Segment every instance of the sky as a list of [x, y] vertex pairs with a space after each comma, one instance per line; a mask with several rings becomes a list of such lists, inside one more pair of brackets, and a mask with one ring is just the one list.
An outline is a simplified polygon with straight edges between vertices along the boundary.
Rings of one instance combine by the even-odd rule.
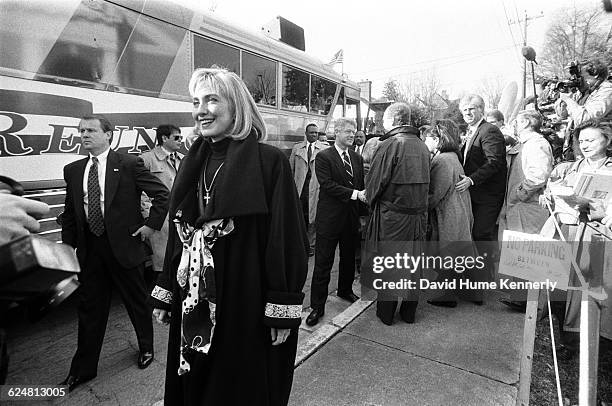
[[523, 42], [523, 24], [515, 21], [523, 20], [526, 10], [528, 17], [535, 17], [528, 22], [527, 41], [537, 52], [541, 51], [544, 35], [555, 9], [564, 6], [601, 5], [601, 0], [363, 0], [311, 0], [305, 1], [283, 0], [172, 0], [208, 10], [225, 19], [249, 29], [255, 30], [280, 15], [305, 29], [306, 52], [326, 62], [340, 49], [344, 49], [344, 66], [336, 65], [336, 70], [343, 70], [352, 81], [371, 80], [373, 97], [380, 97], [385, 82], [391, 78], [402, 82], [417, 79], [427, 73], [433, 72], [439, 80], [441, 90], [445, 88], [452, 98], [468, 92], [475, 92], [484, 80], [507, 82], [514, 81], [521, 85], [523, 59], [520, 52]]

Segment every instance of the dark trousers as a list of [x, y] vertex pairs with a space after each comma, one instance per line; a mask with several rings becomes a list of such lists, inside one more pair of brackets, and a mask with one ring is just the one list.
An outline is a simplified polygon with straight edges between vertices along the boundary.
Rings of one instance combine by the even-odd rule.
[[488, 272], [487, 279], [494, 280], [494, 263], [498, 258], [498, 254], [499, 248], [496, 242], [497, 238], [496, 224], [503, 202], [503, 197], [498, 200], [485, 203], [476, 203], [472, 202], [472, 208], [474, 221], [472, 231], [472, 237], [478, 250], [478, 254], [484, 256], [485, 267]]
[[324, 310], [328, 292], [328, 287], [331, 277], [331, 270], [334, 260], [335, 251], [338, 244], [340, 249], [340, 255], [338, 285], [338, 295], [345, 295], [351, 293], [355, 270], [355, 251], [358, 238], [357, 232], [347, 225], [338, 230], [337, 234], [331, 235], [323, 235], [318, 232], [316, 236], [315, 257], [315, 264], [312, 278], [311, 289], [311, 308]]
[[[391, 300], [383, 295], [379, 295], [376, 305], [376, 316], [387, 325], [392, 325], [398, 303], [398, 299], [391, 299]], [[409, 323], [413, 323], [415, 320], [416, 311], [418, 306], [418, 299], [413, 301], [401, 300], [400, 311], [400, 315], [401, 319]]]
[[495, 230], [497, 221], [503, 202], [503, 196], [499, 201], [495, 201], [484, 203], [476, 203], [472, 202], [472, 210], [474, 219], [472, 233], [472, 237], [474, 241], [496, 241], [496, 235]]
[[113, 286], [117, 289], [122, 299], [130, 319], [135, 329], [140, 351], [153, 351], [153, 343], [152, 310], [148, 304], [142, 265], [134, 268], [125, 268], [120, 265], [113, 255], [106, 233], [99, 237], [87, 232], [87, 257], [79, 279], [81, 285], [79, 289], [78, 318], [78, 341], [77, 350], [72, 360], [70, 375], [89, 377], [97, 375], [97, 367], [105, 333], [110, 308]]

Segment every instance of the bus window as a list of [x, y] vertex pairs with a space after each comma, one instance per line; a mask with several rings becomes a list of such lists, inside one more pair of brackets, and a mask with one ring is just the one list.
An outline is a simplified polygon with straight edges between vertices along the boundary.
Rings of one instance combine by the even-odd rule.
[[[122, 54], [115, 72], [115, 77], [109, 79], [109, 84], [123, 88], [132, 89], [137, 91], [142, 90], [159, 94], [168, 77], [177, 53], [186, 34], [186, 30], [146, 16], [141, 16], [138, 21]], [[175, 89], [166, 89], [166, 93], [177, 95], [182, 95], [187, 84], [187, 78], [183, 76], [183, 82]]]
[[265, 105], [276, 106], [276, 62], [268, 59], [266, 59], [243, 51], [242, 58], [242, 77], [248, 88], [256, 103]]
[[312, 77], [310, 110], [311, 112], [320, 114], [327, 115], [331, 107], [337, 86], [335, 83], [313, 75]]
[[194, 69], [201, 68], [210, 68], [213, 64], [239, 74], [240, 57], [238, 49], [231, 47], [227, 45], [212, 41], [194, 34]]
[[287, 66], [283, 66], [283, 80], [282, 107], [291, 110], [301, 112], [308, 112], [309, 87], [309, 74], [305, 72]]
[[[69, 11], [67, 2], [60, 7], [46, 7], [37, 2], [28, 2], [31, 7], [10, 17], [20, 21], [19, 15], [28, 16], [20, 25], [10, 24], [13, 20], [9, 19], [8, 27], [20, 27], [16, 37], [24, 44], [18, 44], [7, 53], [2, 52], [4, 60], [7, 55], [10, 60], [15, 53], [21, 65], [17, 68], [37, 73], [35, 80], [63, 82], [67, 78], [91, 83], [80, 83], [84, 87], [105, 88], [107, 83], [111, 80], [123, 51], [138, 19], [138, 14], [110, 3], [80, 3], [75, 10]], [[50, 20], [65, 23], [65, 27], [60, 33], [43, 26], [51, 24], [42, 23]], [[37, 60], [41, 54], [46, 56], [40, 67], [31, 66], [32, 59]], [[27, 28], [32, 21], [41, 22], [41, 27], [34, 29]], [[45, 47], [53, 45], [49, 50]]]

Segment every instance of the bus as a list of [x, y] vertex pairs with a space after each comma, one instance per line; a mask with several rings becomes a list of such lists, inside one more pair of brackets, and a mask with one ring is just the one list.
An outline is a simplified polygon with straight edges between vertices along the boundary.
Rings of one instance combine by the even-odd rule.
[[289, 153], [294, 143], [303, 140], [306, 124], [315, 123], [324, 131], [332, 132], [331, 123], [335, 117], [348, 116], [360, 123], [360, 88], [319, 60], [261, 31], [247, 30], [223, 20], [213, 14], [158, 0], [78, 0], [44, 1], [0, 0], [0, 173], [21, 182], [29, 196], [47, 202], [51, 207], [51, 215], [41, 221], [41, 235], [58, 242], [62, 237], [55, 217], [63, 211], [65, 188], [62, 169], [65, 165], [84, 156], [77, 127], [80, 117], [87, 114], [105, 114], [114, 126], [112, 149], [138, 155], [155, 145], [155, 127], [168, 122], [180, 126], [184, 134], [194, 126], [187, 83], [194, 68], [216, 65], [227, 68], [241, 76], [259, 107], [268, 128], [267, 142]]

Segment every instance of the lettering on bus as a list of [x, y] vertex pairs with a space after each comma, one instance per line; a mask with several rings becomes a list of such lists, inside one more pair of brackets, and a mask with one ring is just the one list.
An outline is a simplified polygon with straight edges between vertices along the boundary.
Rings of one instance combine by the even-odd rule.
[[[125, 137], [135, 137], [133, 143], [130, 143], [131, 147], [127, 152], [133, 154], [139, 154], [147, 150], [154, 148], [155, 144], [154, 139], [150, 136], [145, 127], [137, 126], [131, 128], [128, 126], [121, 126], [117, 125], [115, 128], [113, 139], [111, 147], [115, 150], [119, 149], [123, 149], [127, 147], [120, 148], [125, 132], [130, 131]], [[142, 149], [138, 142], [140, 138], [143, 140], [147, 148]], [[131, 132], [135, 130], [135, 134]]]
[[[75, 154], [81, 154], [80, 135], [78, 131], [78, 118], [70, 119], [74, 124], [53, 123], [53, 121], [66, 121], [66, 117], [58, 117], [46, 115], [36, 115], [37, 119], [28, 121], [28, 116], [12, 112], [0, 112], [0, 157], [52, 154], [62, 153]], [[140, 126], [116, 125], [114, 131], [113, 140], [111, 146], [113, 150], [134, 154], [138, 154], [155, 147], [155, 137], [150, 134], [146, 127]], [[42, 116], [44, 124], [39, 122]], [[38, 124], [34, 124], [30, 121], [37, 121]], [[45, 131], [46, 126], [49, 130]]]
[[[11, 123], [5, 128], [0, 128], [0, 156], [4, 155], [19, 156], [32, 154], [35, 150], [30, 147], [26, 148], [22, 139], [13, 133], [23, 130], [27, 125], [27, 119], [19, 114], [6, 112], [1, 112], [0, 115], [9, 119]], [[6, 120], [0, 119], [0, 123]]]
[[[41, 151], [41, 154], [50, 152], [53, 153], [73, 153], [78, 154], [80, 149], [80, 136], [78, 130], [78, 126], [70, 126], [53, 124], [49, 124], [53, 129], [53, 133], [51, 134], [47, 149]], [[65, 129], [70, 129], [73, 131], [66, 133]]]

